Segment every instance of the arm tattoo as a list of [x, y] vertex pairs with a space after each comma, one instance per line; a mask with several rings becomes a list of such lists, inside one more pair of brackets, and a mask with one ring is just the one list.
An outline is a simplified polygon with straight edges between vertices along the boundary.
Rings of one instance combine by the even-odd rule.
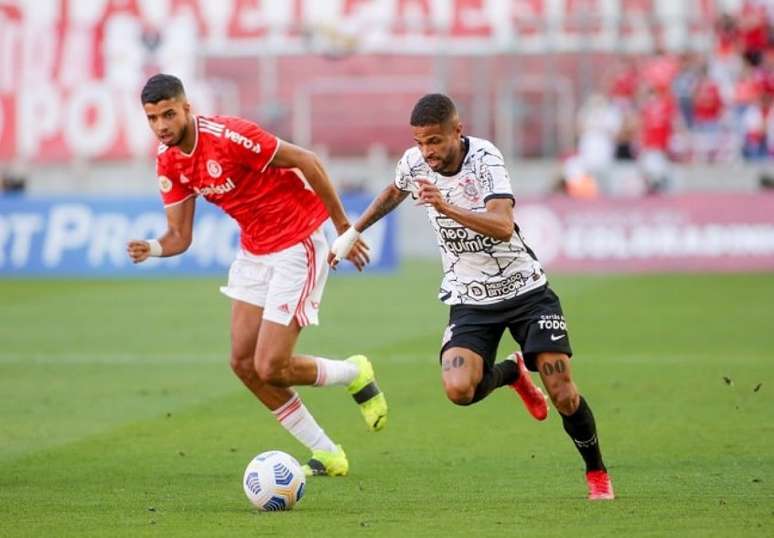
[[364, 230], [382, 218], [398, 206], [406, 197], [409, 194], [401, 192], [401, 196], [391, 196], [390, 190], [386, 190], [376, 198], [361, 217], [359, 224], [361, 231]]

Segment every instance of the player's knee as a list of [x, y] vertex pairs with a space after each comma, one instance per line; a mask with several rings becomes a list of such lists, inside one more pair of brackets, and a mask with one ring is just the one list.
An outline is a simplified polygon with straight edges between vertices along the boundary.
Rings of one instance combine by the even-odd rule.
[[469, 405], [473, 399], [475, 391], [475, 387], [466, 381], [446, 381], [444, 384], [446, 395], [450, 401], [457, 405]]
[[276, 361], [261, 361], [256, 367], [258, 378], [264, 383], [278, 387], [285, 387], [289, 386], [289, 372]]
[[230, 367], [237, 377], [243, 380], [253, 380], [258, 376], [254, 365], [252, 356], [246, 356], [236, 353], [232, 353], [230, 360]]
[[559, 412], [564, 415], [567, 416], [574, 414], [578, 407], [579, 403], [579, 396], [577, 391], [572, 383], [564, 384], [555, 391], [551, 393], [551, 398], [554, 405]]

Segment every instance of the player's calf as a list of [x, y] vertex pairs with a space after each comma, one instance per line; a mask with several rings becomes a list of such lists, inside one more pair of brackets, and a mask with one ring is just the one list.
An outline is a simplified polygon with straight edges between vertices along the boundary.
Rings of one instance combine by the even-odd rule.
[[579, 397], [577, 389], [571, 378], [570, 371], [569, 357], [565, 354], [553, 353], [541, 353], [537, 359], [537, 364], [543, 384], [555, 408], [563, 415], [572, 415], [578, 407]]

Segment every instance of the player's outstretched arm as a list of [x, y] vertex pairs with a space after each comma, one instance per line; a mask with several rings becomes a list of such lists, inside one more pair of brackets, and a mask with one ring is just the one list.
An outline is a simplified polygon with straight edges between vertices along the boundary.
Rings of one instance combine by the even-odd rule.
[[358, 232], [362, 232], [393, 210], [405, 200], [409, 193], [408, 191], [403, 191], [397, 188], [394, 184], [390, 184], [377, 196], [365, 211], [361, 215], [354, 227]]
[[269, 166], [280, 168], [298, 168], [303, 174], [310, 186], [320, 198], [327, 209], [334, 226], [339, 234], [344, 232], [350, 225], [340, 199], [334, 187], [321, 162], [315, 153], [285, 141], [279, 141], [279, 147]]
[[[303, 174], [310, 186], [320, 198], [325, 206], [336, 230], [340, 237], [350, 229], [350, 224], [340, 199], [320, 160], [313, 152], [281, 140], [277, 152], [269, 165], [280, 168], [298, 168]], [[354, 264], [360, 272], [370, 260], [368, 253], [368, 246], [357, 234], [345, 258]], [[332, 252], [329, 256], [329, 263], [333, 256]]]
[[195, 197], [192, 196], [184, 201], [166, 208], [166, 212], [168, 224], [168, 229], [166, 233], [156, 240], [130, 240], [127, 245], [127, 252], [135, 264], [145, 261], [149, 257], [167, 257], [177, 255], [186, 251], [192, 242], [192, 238], [195, 204]]
[[362, 214], [356, 223], [343, 234], [340, 235], [333, 243], [329, 257], [329, 264], [335, 268], [339, 260], [347, 256], [355, 243], [359, 238], [361, 233], [395, 208], [407, 197], [409, 193], [399, 190], [393, 183], [380, 193], [377, 197]]

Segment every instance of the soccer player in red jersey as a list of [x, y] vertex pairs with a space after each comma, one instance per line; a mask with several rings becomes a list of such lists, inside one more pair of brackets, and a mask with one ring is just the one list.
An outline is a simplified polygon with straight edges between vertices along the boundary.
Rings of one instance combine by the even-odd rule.
[[[281, 425], [313, 452], [304, 469], [308, 475], [347, 475], [349, 463], [343, 450], [328, 437], [291, 387], [301, 385], [344, 385], [358, 404], [370, 431], [378, 431], [386, 424], [387, 402], [376, 384], [372, 364], [361, 354], [342, 361], [294, 354], [294, 347], [303, 326], [318, 324], [318, 311], [328, 272], [329, 248], [321, 228], [329, 216], [340, 235], [350, 226], [339, 198], [318, 158], [312, 152], [281, 140], [252, 123], [236, 117], [192, 115], [181, 80], [165, 73], [152, 76], [142, 89], [141, 99], [150, 127], [161, 142], [157, 157], [157, 174], [169, 230], [156, 240], [129, 240], [128, 254], [136, 264], [152, 256], [168, 257], [182, 254], [191, 245], [195, 203], [197, 195], [220, 207], [240, 224], [242, 246], [229, 270], [228, 284], [220, 290], [232, 300], [231, 331], [231, 368], [251, 392], [273, 413]], [[359, 241], [348, 258], [360, 271], [369, 260], [366, 243]]]

